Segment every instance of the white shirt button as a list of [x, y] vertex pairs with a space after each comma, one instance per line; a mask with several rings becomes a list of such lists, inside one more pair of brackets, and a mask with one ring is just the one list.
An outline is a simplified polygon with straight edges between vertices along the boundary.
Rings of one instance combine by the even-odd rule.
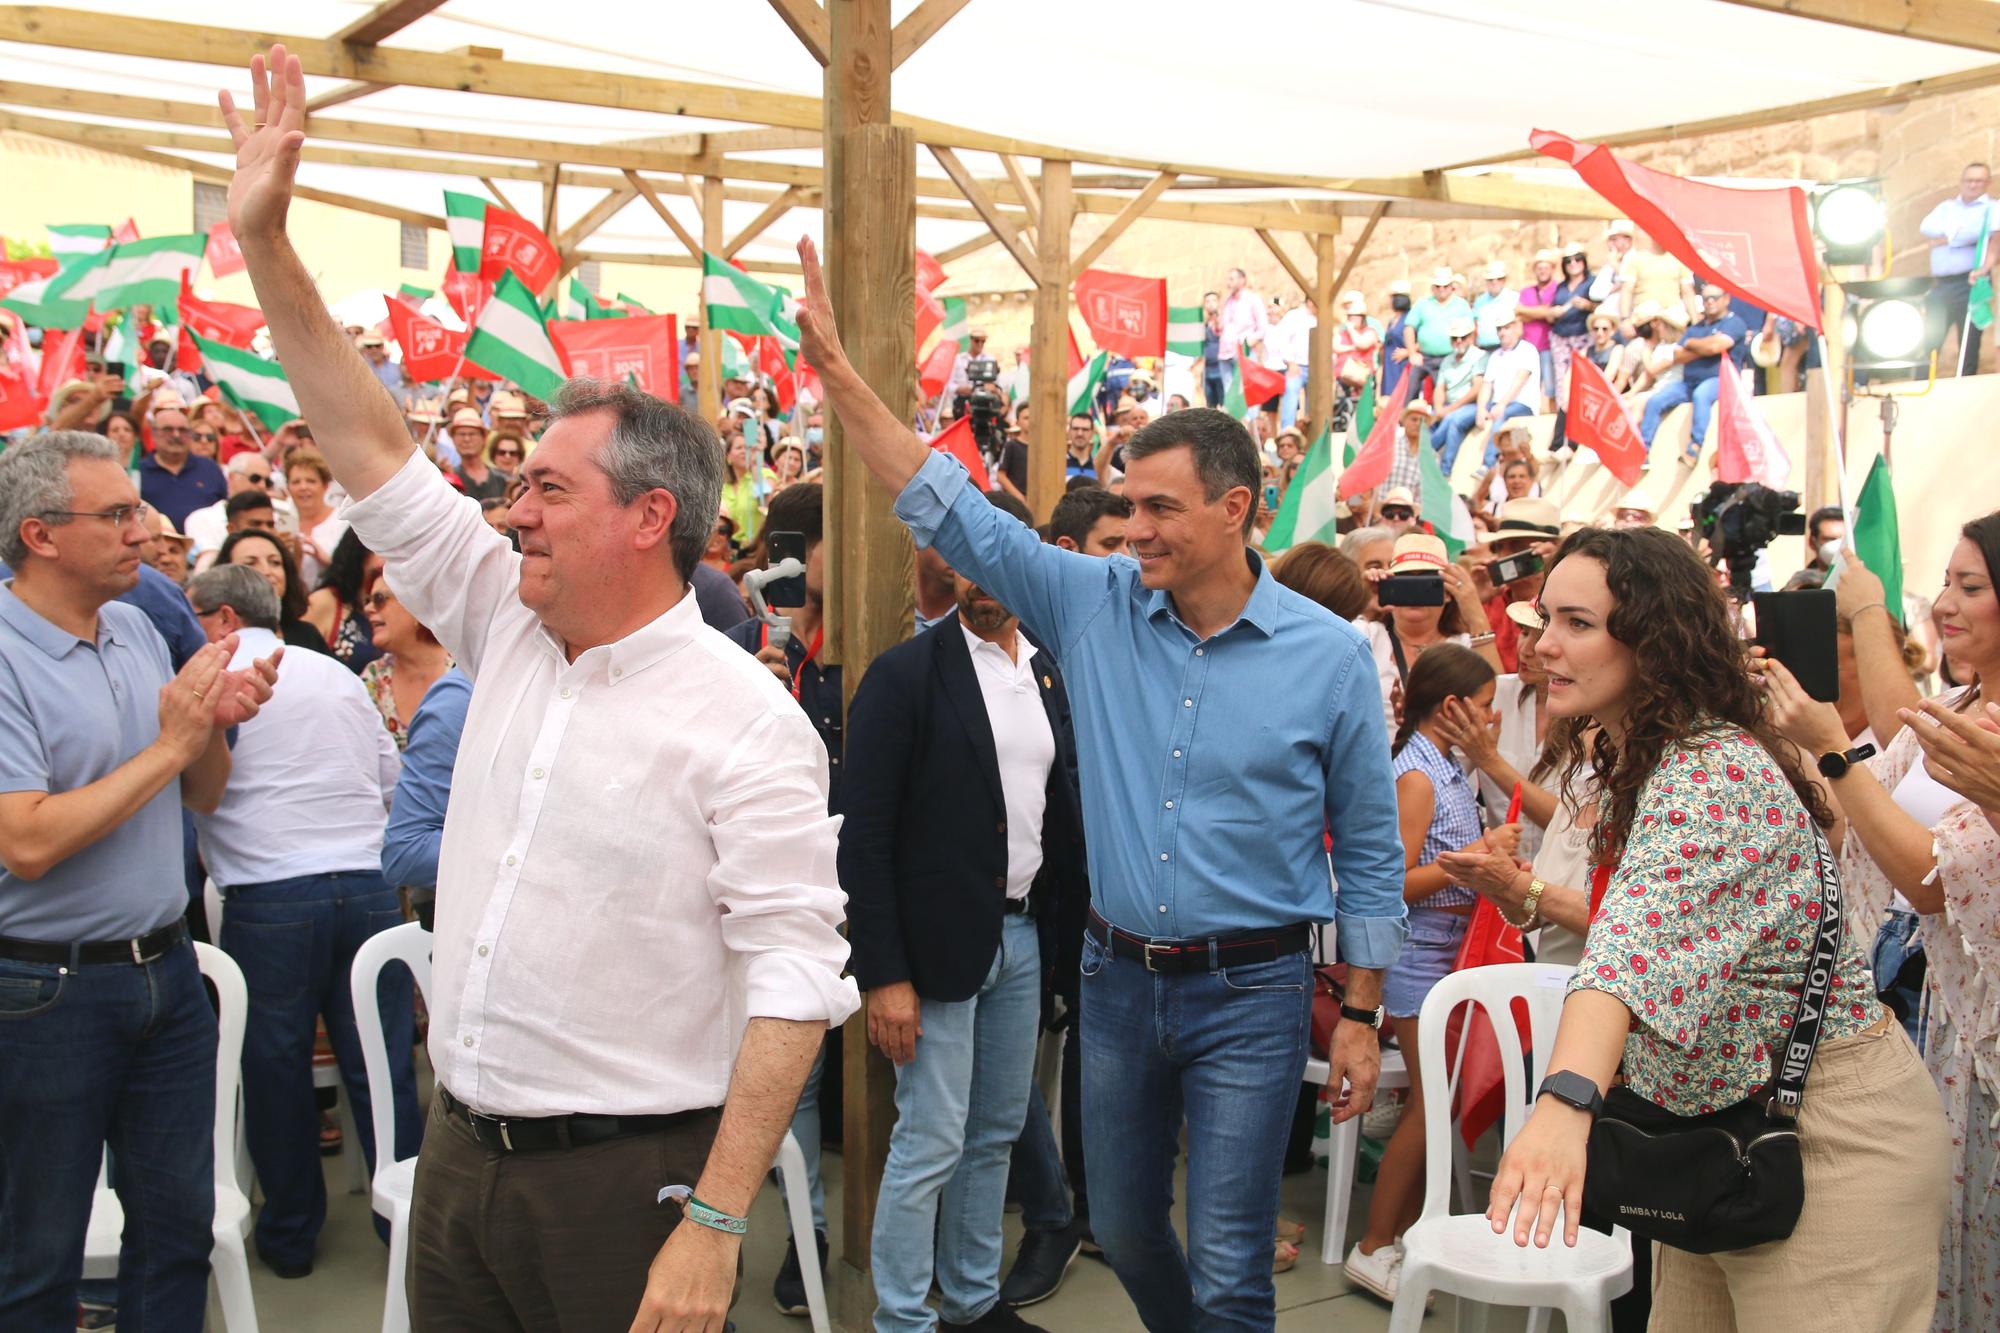
[[1184, 707], [1192, 707], [1192, 702], [1191, 698], [1186, 698], [1184, 701]]
[[613, 679], [621, 678], [623, 673], [622, 668], [618, 667], [614, 667], [610, 673]]
[[1205, 655], [1205, 650], [1198, 647], [1195, 651], [1195, 656], [1201, 656]]
[[478, 947], [477, 952], [479, 956], [483, 957], [489, 955], [489, 947], [483, 944]]
[[1175, 749], [1172, 753], [1174, 758], [1180, 758], [1183, 752], [1179, 749]]
[[560, 697], [566, 699], [572, 697], [573, 691], [569, 687], [565, 687], [560, 690]]
[[470, 1035], [463, 1036], [463, 1045], [469, 1049], [474, 1046], [474, 1038]]
[[517, 859], [515, 855], [510, 854], [505, 857], [505, 864], [510, 867], [516, 865]]
[[1174, 802], [1170, 800], [1165, 802], [1165, 808], [1170, 809], [1174, 809]]
[[541, 779], [545, 777], [545, 769], [538, 767], [532, 771], [532, 776], [536, 779]]
[[1159, 859], [1163, 862], [1169, 861], [1169, 857], [1168, 853], [1162, 852]]
[[1166, 905], [1161, 904], [1158, 908], [1159, 913], [1164, 914], [1168, 911]]

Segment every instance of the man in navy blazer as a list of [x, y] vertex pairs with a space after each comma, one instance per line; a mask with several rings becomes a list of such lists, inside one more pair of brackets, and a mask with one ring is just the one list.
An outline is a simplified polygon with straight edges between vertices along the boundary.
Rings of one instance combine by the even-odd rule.
[[[999, 1299], [1003, 1203], [1009, 1156], [1026, 1114], [1040, 1017], [1044, 959], [1055, 957], [1053, 930], [1066, 896], [1087, 892], [1068, 708], [1056, 666], [999, 604], [963, 576], [956, 577], [957, 609], [934, 627], [876, 658], [857, 690], [849, 711], [839, 854], [840, 881], [849, 895], [850, 969], [866, 995], [869, 1038], [896, 1064], [898, 1113], [876, 1210], [873, 1249], [877, 1333], [923, 1333], [934, 1325], [926, 1300], [935, 1269], [944, 1328], [1032, 1328]], [[1003, 493], [988, 500], [1026, 522], [1025, 508]]]

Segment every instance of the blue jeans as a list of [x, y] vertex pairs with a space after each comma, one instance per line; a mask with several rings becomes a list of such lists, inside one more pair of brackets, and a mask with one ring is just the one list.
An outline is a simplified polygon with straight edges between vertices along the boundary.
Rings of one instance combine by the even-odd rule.
[[1053, 1123], [1038, 1083], [1031, 1082], [1026, 1121], [1011, 1154], [1007, 1195], [1020, 1203], [1022, 1223], [1027, 1230], [1062, 1230], [1074, 1220], [1062, 1161], [1053, 1130]]
[[[327, 1211], [312, 1068], [316, 1018], [323, 1017], [353, 1114], [354, 1127], [372, 1174], [375, 1160], [371, 1103], [348, 982], [354, 955], [368, 937], [403, 923], [397, 893], [375, 872], [353, 870], [228, 888], [220, 942], [244, 973], [250, 999], [242, 1063], [247, 1144], [265, 1199], [254, 1230], [259, 1254], [282, 1263], [310, 1262]], [[381, 973], [378, 990], [395, 1102], [396, 1158], [415, 1154], [422, 1137], [412, 1066], [412, 981], [407, 970], [392, 966]]]
[[[1186, 974], [1153, 973], [1137, 960], [1112, 956], [1095, 938], [1083, 942], [1081, 1008], [1084, 1132], [1094, 1235], [1151, 1333], [1272, 1329], [1276, 1315], [1271, 1255], [1284, 1153], [1307, 1057], [1311, 997], [1309, 957], [1302, 951], [1271, 962]], [[1173, 1161], [1183, 1118], [1188, 1131], [1187, 1251], [1172, 1230]]]
[[117, 1281], [120, 1328], [145, 1333], [199, 1333], [204, 1324], [215, 1207], [213, 1151], [217, 1023], [190, 944], [183, 942], [166, 956], [142, 966], [125, 963], [72, 967], [0, 959], [0, 1328], [38, 1333], [74, 1327], [85, 1236], [96, 1182], [107, 1144], [119, 1158], [116, 1187], [126, 1217]]
[[[826, 1053], [824, 1040], [801, 1092], [791, 1124], [791, 1132], [801, 1147], [809, 1183], [810, 1207], [814, 1227], [823, 1235], [827, 1230], [823, 1183], [821, 1174], [822, 1128], [819, 1098]], [[779, 1183], [781, 1197], [789, 1204], [781, 1173]], [[803, 1263], [811, 1258], [801, 1255]]]
[[1717, 375], [1700, 382], [1690, 390], [1685, 379], [1677, 380], [1657, 390], [1648, 397], [1642, 413], [1641, 428], [1642, 441], [1650, 448], [1664, 414], [1683, 404], [1692, 402], [1692, 421], [1687, 454], [1691, 458], [1698, 454], [1708, 432], [1709, 423], [1719, 391], [1720, 379]]
[[1300, 402], [1307, 383], [1307, 370], [1303, 367], [1287, 367], [1285, 383], [1280, 406], [1280, 428], [1293, 426], [1297, 418]]
[[1501, 425], [1512, 418], [1534, 414], [1534, 409], [1524, 403], [1517, 401], [1509, 404], [1490, 420], [1484, 448], [1484, 466], [1491, 468], [1498, 459], [1497, 439]]
[[1010, 1151], [1026, 1115], [1040, 1011], [1040, 961], [1035, 921], [1025, 916], [1004, 916], [1000, 943], [984, 983], [972, 999], [956, 1002], [920, 1001], [921, 1032], [912, 1061], [896, 1069], [898, 1118], [891, 1132], [873, 1228], [872, 1251], [877, 1333], [923, 1333], [935, 1326], [936, 1315], [925, 1303], [935, 1270], [945, 1320], [970, 1324], [993, 1308], [999, 1293], [1004, 1195]]
[[1899, 1021], [1920, 1052], [1924, 1049], [1927, 1025], [1923, 1021], [1923, 987], [1920, 981], [1898, 983], [1899, 975], [1910, 961], [1924, 956], [1924, 945], [1918, 934], [1918, 914], [1891, 907], [1885, 914], [1873, 948], [1872, 969], [1876, 991], [1894, 1011]]
[[1204, 368], [1203, 384], [1205, 405], [1210, 408], [1220, 408], [1227, 394], [1228, 376], [1218, 365], [1209, 365]]
[[1468, 403], [1445, 415], [1434, 432], [1433, 440], [1440, 452], [1440, 467], [1444, 475], [1449, 478], [1456, 458], [1466, 436], [1474, 427], [1477, 415], [1477, 404]]

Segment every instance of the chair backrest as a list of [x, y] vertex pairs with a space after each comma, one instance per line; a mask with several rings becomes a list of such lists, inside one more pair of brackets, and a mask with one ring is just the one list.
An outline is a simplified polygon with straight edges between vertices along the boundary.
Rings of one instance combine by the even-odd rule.
[[[418, 992], [428, 993], [431, 969], [432, 935], [413, 922], [383, 930], [368, 938], [356, 952], [350, 973], [352, 1004], [364, 1058], [378, 1171], [395, 1159], [395, 1107], [387, 1045], [380, 1011], [378, 983], [382, 968], [398, 961], [410, 968]], [[411, 1022], [409, 1014], [395, 1016], [397, 1021]]]
[[248, 1004], [246, 983], [236, 963], [220, 949], [198, 941], [194, 945], [199, 970], [214, 989], [218, 1000], [218, 1035], [214, 1138], [214, 1177], [217, 1187], [242, 1190], [236, 1171], [236, 1123], [241, 1075], [241, 1055], [244, 1039]]
[[[1426, 1164], [1423, 1216], [1444, 1215], [1449, 1212], [1449, 1191], [1452, 1178], [1453, 1080], [1447, 1078], [1446, 1041], [1449, 1016], [1458, 1005], [1470, 1003], [1466, 1019], [1483, 1010], [1499, 1047], [1504, 1090], [1503, 1145], [1510, 1143], [1524, 1122], [1533, 1094], [1545, 1075], [1572, 966], [1521, 963], [1480, 966], [1448, 974], [1434, 986], [1424, 1001], [1419, 1018], [1419, 1070], [1423, 1084]], [[1524, 1071], [1521, 1055], [1522, 1036], [1514, 1014], [1514, 1000], [1522, 1001], [1528, 1013], [1532, 1070]]]

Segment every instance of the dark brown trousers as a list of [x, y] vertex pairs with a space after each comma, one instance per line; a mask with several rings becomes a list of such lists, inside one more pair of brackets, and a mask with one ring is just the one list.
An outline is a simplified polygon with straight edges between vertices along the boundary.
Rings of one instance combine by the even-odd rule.
[[654, 1202], [662, 1186], [697, 1182], [720, 1123], [720, 1110], [694, 1115], [669, 1129], [572, 1150], [508, 1153], [487, 1149], [464, 1123], [448, 1115], [434, 1098], [415, 1175], [408, 1288], [412, 1327], [419, 1333], [594, 1333], [625, 1330], [638, 1310], [650, 1264], [681, 1216], [677, 1205]]

